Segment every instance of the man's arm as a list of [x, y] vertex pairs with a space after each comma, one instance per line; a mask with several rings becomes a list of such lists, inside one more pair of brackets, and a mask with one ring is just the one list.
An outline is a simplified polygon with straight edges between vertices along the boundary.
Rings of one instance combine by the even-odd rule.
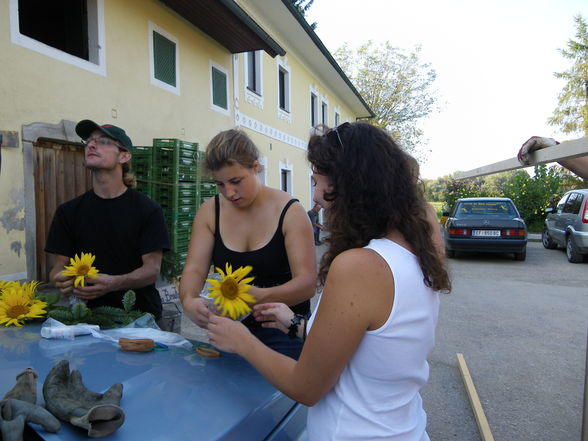
[[573, 172], [575, 174], [584, 179], [588, 179], [588, 156], [577, 157], [572, 159], [562, 160], [558, 162], [559, 164]]
[[96, 298], [113, 291], [121, 291], [140, 288], [154, 283], [157, 279], [160, 272], [162, 256], [162, 250], [158, 250], [142, 255], [142, 266], [129, 273], [120, 275], [111, 275], [100, 273], [97, 278], [86, 278], [85, 287], [79, 287], [74, 289], [74, 294], [81, 299], [88, 300]]

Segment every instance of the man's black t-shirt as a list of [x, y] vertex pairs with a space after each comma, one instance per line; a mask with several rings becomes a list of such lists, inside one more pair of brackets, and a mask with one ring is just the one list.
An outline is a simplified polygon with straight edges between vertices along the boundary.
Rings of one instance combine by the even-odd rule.
[[[53, 219], [45, 248], [45, 252], [71, 257], [82, 252], [95, 254], [94, 266], [102, 273], [113, 275], [127, 274], [142, 266], [142, 255], [155, 251], [169, 249], [169, 239], [161, 206], [141, 193], [129, 188], [121, 196], [111, 199], [102, 199], [91, 190], [78, 197], [59, 206]], [[156, 318], [160, 318], [162, 309], [160, 296], [153, 283], [145, 287], [134, 289], [137, 298], [135, 309], [154, 314]], [[104, 305], [122, 307], [122, 298], [125, 291], [115, 291], [87, 302], [90, 308]]]

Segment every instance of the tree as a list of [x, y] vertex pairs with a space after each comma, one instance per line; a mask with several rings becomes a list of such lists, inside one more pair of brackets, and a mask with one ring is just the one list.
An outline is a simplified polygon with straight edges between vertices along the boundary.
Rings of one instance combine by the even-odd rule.
[[386, 130], [409, 152], [418, 156], [420, 154], [417, 146], [423, 142], [423, 131], [417, 126], [420, 120], [436, 110], [436, 96], [432, 86], [436, 78], [436, 73], [429, 63], [422, 62], [419, 57], [421, 49], [418, 45], [409, 53], [394, 47], [388, 42], [375, 46], [369, 41], [355, 50], [345, 44], [334, 53], [335, 58], [375, 114], [372, 123]]
[[[293, 4], [300, 14], [301, 16], [305, 17], [306, 13], [310, 8], [314, 2], [314, 0], [290, 0], [292, 4]], [[309, 25], [314, 31], [316, 28], [317, 24], [318, 23], [314, 22], [313, 23], [309, 23]]]
[[548, 120], [548, 125], [557, 126], [566, 134], [582, 132], [588, 137], [588, 28], [585, 19], [580, 15], [574, 17], [576, 29], [575, 39], [568, 40], [567, 49], [559, 49], [560, 53], [567, 59], [572, 60], [573, 64], [570, 69], [559, 73], [554, 73], [555, 77], [566, 80], [566, 84], [558, 97], [558, 105], [553, 114]]

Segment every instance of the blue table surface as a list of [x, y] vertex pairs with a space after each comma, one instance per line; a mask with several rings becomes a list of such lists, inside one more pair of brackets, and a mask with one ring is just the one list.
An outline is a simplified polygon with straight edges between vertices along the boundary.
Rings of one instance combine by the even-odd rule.
[[[125, 413], [125, 421], [122, 427], [104, 440], [196, 440], [200, 441], [219, 440], [259, 441], [264, 439], [292, 408], [296, 404], [273, 387], [242, 358], [233, 354], [222, 353], [219, 358], [204, 358], [192, 351], [175, 348], [145, 353], [124, 352], [115, 344], [89, 336], [80, 336], [72, 340], [45, 339], [40, 336], [40, 324], [0, 329], [0, 398], [14, 385], [16, 376], [29, 366], [38, 373], [37, 402], [43, 405], [42, 385], [50, 369], [60, 360], [68, 360], [72, 369], [79, 369], [86, 388], [101, 393], [115, 383], [123, 383], [123, 395], [120, 405]], [[63, 422], [61, 430], [55, 434], [48, 433], [38, 426], [33, 426], [45, 440], [87, 440], [86, 432]]]

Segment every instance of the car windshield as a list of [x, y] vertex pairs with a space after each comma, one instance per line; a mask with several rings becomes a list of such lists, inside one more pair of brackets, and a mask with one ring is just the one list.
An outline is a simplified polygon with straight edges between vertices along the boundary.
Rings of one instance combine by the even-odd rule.
[[461, 201], [456, 209], [455, 216], [456, 218], [477, 217], [516, 217], [516, 212], [512, 204], [508, 201]]

